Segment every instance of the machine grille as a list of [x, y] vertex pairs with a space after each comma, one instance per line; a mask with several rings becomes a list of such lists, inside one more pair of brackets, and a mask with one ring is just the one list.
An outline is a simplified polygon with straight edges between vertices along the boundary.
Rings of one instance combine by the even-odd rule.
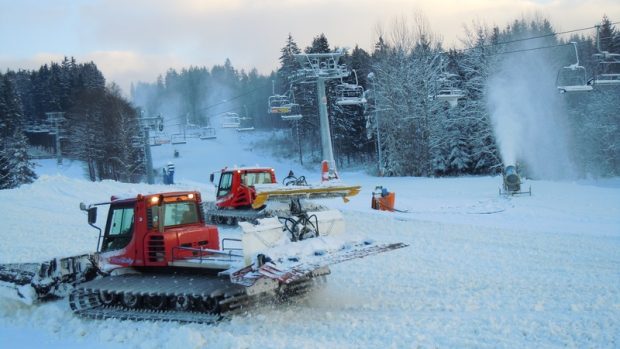
[[161, 235], [151, 235], [148, 241], [148, 256], [149, 262], [165, 262], [165, 250], [164, 237]]

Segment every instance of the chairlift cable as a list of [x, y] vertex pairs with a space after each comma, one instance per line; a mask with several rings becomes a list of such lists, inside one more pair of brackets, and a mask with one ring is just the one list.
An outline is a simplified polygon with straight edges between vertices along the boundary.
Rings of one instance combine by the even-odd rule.
[[[536, 36], [525, 38], [517, 39], [501, 42], [484, 45], [476, 46], [470, 48], [462, 49], [463, 52], [480, 48], [485, 48], [503, 45], [512, 43], [525, 41], [554, 36], [556, 36], [570, 33], [594, 29], [598, 26], [597, 25], [593, 26], [584, 28], [576, 29], [560, 32], [547, 34]], [[620, 21], [614, 22], [609, 24], [612, 25], [620, 24]], [[512, 51], [504, 53], [512, 53]], [[521, 51], [517, 50], [516, 53]], [[548, 46], [544, 48], [549, 48]]]
[[506, 54], [523, 52], [532, 51], [551, 48], [567, 46], [572, 45], [572, 43], [566, 43], [564, 44], [558, 44], [554, 45], [544, 46], [533, 48], [515, 50], [511, 51], [499, 52], [491, 54], [488, 55], [490, 56]]

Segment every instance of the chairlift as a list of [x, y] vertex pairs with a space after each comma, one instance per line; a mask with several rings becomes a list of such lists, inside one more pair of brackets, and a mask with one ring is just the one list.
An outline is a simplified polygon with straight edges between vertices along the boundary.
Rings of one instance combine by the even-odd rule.
[[49, 123], [43, 123], [35, 122], [30, 124], [25, 127], [24, 131], [28, 133], [52, 133], [54, 132], [48, 124]]
[[464, 91], [460, 89], [455, 87], [458, 75], [450, 73], [442, 72], [438, 77], [435, 82], [435, 93], [430, 97], [441, 101], [445, 101], [449, 103], [450, 107], [456, 107], [458, 104], [458, 100], [465, 97]]
[[588, 84], [585, 67], [579, 65], [579, 59], [577, 47], [577, 42], [571, 42], [575, 51], [576, 62], [568, 66], [562, 67], [558, 72], [556, 80], [556, 85], [560, 93], [573, 92], [585, 92], [590, 91], [593, 89], [592, 85]]
[[281, 114], [281, 119], [287, 121], [294, 121], [302, 119], [303, 117], [300, 111], [300, 107], [299, 104], [295, 103], [291, 103], [286, 106], [289, 108], [289, 112]]
[[609, 86], [620, 85], [620, 61], [600, 61], [597, 66], [596, 73], [592, 81], [595, 86]]
[[268, 113], [273, 114], [281, 114], [290, 112], [290, 105], [291, 103], [289, 97], [286, 95], [273, 95], [268, 98]]
[[178, 133], [180, 134], [175, 134], [171, 135], [171, 144], [175, 145], [180, 144], [185, 144], [187, 143], [185, 135]]
[[598, 52], [592, 55], [593, 58], [598, 61], [593, 79], [592, 80], [593, 85], [598, 86], [607, 86], [620, 85], [620, 53], [611, 53], [607, 51], [602, 51], [600, 43], [600, 25], [597, 25], [596, 47]]
[[199, 137], [201, 140], [214, 139], [216, 138], [216, 132], [214, 128], [212, 127], [203, 127], [200, 129], [200, 133]]
[[340, 106], [353, 105], [361, 105], [366, 104], [367, 100], [365, 98], [364, 90], [362, 86], [358, 84], [357, 74], [355, 70], [351, 70], [354, 74], [355, 78], [355, 84], [346, 83], [342, 82], [336, 86], [336, 90], [337, 98], [335, 103]]
[[239, 128], [241, 123], [239, 116], [235, 113], [227, 113], [222, 124], [222, 128]]
[[586, 76], [586, 71], [585, 67], [576, 65], [569, 65], [561, 68], [558, 72], [556, 83], [558, 89], [560, 93], [573, 92], [585, 92], [592, 91], [593, 87], [588, 82]]
[[153, 138], [152, 136], [152, 141], [151, 146], [160, 146], [164, 144], [168, 144], [172, 142], [171, 141], [169, 138], [158, 136], [154, 136]]
[[337, 99], [335, 103], [340, 106], [355, 105], [361, 105], [367, 102], [364, 96], [364, 90], [362, 86], [354, 84], [345, 83], [341, 83], [336, 86]]
[[131, 144], [133, 148], [140, 148], [144, 147], [144, 141], [143, 137], [139, 136], [135, 136], [131, 138]]

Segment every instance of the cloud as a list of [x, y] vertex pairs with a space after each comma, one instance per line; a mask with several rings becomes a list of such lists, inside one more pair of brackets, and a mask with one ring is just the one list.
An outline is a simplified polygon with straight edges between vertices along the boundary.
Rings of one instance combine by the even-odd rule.
[[17, 70], [19, 69], [28, 70], [32, 70], [39, 69], [42, 65], [46, 64], [50, 64], [52, 62], [59, 62], [63, 60], [64, 56], [63, 54], [45, 52], [41, 52], [29, 57], [17, 57], [4, 54], [5, 55], [0, 55], [0, 71], [3, 71], [7, 69]]
[[[209, 66], [223, 63], [228, 57], [237, 69], [255, 67], [264, 75], [277, 68], [281, 49], [289, 32], [302, 49], [309, 45], [315, 36], [324, 33], [332, 46], [352, 47], [358, 44], [362, 49], [371, 50], [377, 38], [376, 27], [378, 23], [388, 24], [400, 15], [411, 15], [416, 11], [422, 12], [428, 20], [431, 30], [444, 38], [444, 48], [460, 44], [464, 24], [478, 23], [503, 27], [515, 18], [532, 13], [539, 13], [549, 18], [557, 31], [593, 26], [605, 13], [613, 20], [620, 20], [620, 3], [616, 0], [420, 0], [208, 0], [131, 0], [106, 0], [37, 2], [24, 0], [3, 4], [3, 13], [7, 13], [7, 20], [0, 22], [0, 42], [4, 43], [0, 66], [14, 69], [30, 67], [45, 52], [48, 57], [74, 56], [77, 60], [91, 59], [102, 69], [107, 79], [117, 81], [125, 90], [129, 85], [128, 81], [144, 80], [153, 81], [170, 67], [177, 68], [190, 65]], [[24, 40], [16, 40], [15, 27]]]
[[81, 58], [77, 57], [79, 61], [93, 61], [103, 73], [108, 82], [114, 82], [120, 86], [128, 94], [131, 82], [144, 81], [153, 81], [158, 75], [163, 74], [170, 68], [178, 69], [187, 66], [187, 62], [173, 55], [158, 55], [146, 54], [135, 51], [95, 51], [85, 55]]

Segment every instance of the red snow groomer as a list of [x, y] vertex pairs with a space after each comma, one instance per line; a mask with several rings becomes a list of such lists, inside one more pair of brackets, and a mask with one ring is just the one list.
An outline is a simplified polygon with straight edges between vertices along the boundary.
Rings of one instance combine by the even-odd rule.
[[[293, 243], [282, 222], [275, 217], [258, 219], [254, 222], [242, 222], [224, 238], [217, 226], [205, 224], [200, 193], [193, 191], [137, 195], [126, 198], [111, 197], [111, 201], [89, 205], [80, 204], [80, 208], [88, 213], [88, 223], [100, 231], [96, 253], [66, 258], [57, 258], [44, 263], [0, 264], [0, 285], [14, 288], [20, 297], [32, 302], [69, 295], [70, 308], [78, 315], [98, 319], [106, 318], [192, 322], [211, 322], [219, 320], [222, 313], [242, 309], [247, 305], [266, 300], [276, 300], [308, 291], [315, 282], [323, 280], [331, 264], [407, 246], [403, 244], [380, 244], [368, 241], [348, 240], [343, 232], [343, 226], [321, 229], [312, 234], [304, 234]], [[104, 230], [95, 226], [98, 206], [109, 206]]]
[[[321, 229], [331, 229], [335, 226], [344, 226], [344, 219], [339, 211], [326, 208], [311, 201], [316, 199], [333, 198], [342, 198], [345, 202], [360, 192], [360, 186], [351, 186], [336, 182], [326, 182], [316, 185], [309, 185], [304, 176], [296, 177], [291, 170], [281, 183], [277, 182], [274, 169], [267, 167], [244, 167], [231, 169], [225, 168], [218, 172], [219, 180], [216, 186], [216, 201], [206, 209], [207, 221], [218, 224], [234, 225], [238, 222], [243, 221], [255, 222], [261, 218], [276, 217], [281, 221], [293, 240], [298, 240], [307, 235], [318, 236]], [[215, 186], [215, 179], [216, 173], [211, 173], [210, 180]]]

